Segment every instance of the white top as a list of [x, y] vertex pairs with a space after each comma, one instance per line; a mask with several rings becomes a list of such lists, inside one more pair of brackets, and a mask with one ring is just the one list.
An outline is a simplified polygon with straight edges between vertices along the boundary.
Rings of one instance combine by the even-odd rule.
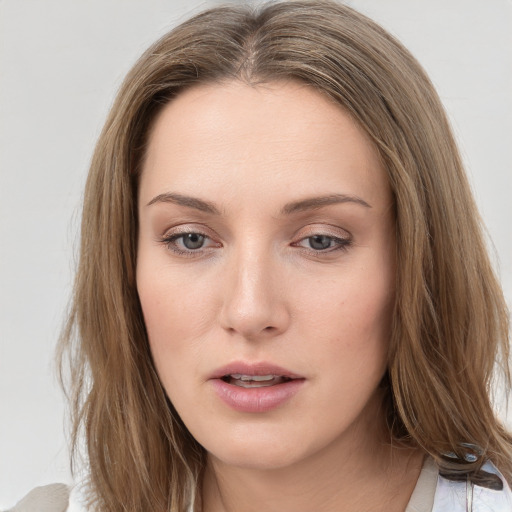
[[[512, 512], [512, 491], [500, 472], [491, 463], [487, 463], [482, 467], [487, 472], [497, 474], [501, 479], [504, 485], [503, 490], [498, 491], [462, 482], [450, 481], [439, 475], [436, 465], [431, 458], [427, 457], [405, 512]], [[4, 512], [80, 512], [84, 510], [80, 505], [77, 494], [64, 484], [54, 484], [36, 488], [11, 509]]]
[[431, 457], [426, 457], [420, 474], [417, 482], [405, 511], [406, 512], [432, 512], [435, 494], [438, 481], [438, 469]]
[[512, 492], [507, 482], [494, 465], [488, 462], [481, 468], [489, 473], [498, 474], [504, 485], [503, 490], [498, 491], [462, 482], [455, 482], [440, 476], [437, 468], [432, 458], [427, 457], [405, 512], [512, 512]]

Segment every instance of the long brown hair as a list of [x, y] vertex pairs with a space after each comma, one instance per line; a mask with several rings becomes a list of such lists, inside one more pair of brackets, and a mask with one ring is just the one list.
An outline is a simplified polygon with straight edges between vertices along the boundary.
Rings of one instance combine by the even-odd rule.
[[397, 234], [397, 292], [387, 378], [388, 398], [386, 405], [391, 436], [394, 441], [420, 447], [435, 459], [444, 475], [456, 479], [468, 475], [477, 482], [483, 461], [491, 460], [512, 480], [511, 439], [495, 417], [490, 397], [493, 377], [500, 364], [508, 386], [508, 311], [487, 255], [481, 224], [443, 107], [423, 69], [401, 44], [370, 20], [350, 8], [328, 1], [273, 2], [258, 9], [231, 6], [214, 8], [192, 18], [163, 37], [144, 53], [125, 79], [96, 146], [85, 191], [79, 264], [70, 316], [61, 340], [60, 356], [70, 361], [75, 451], [83, 432], [86, 441], [92, 504], [100, 511], [167, 510], [183, 512], [191, 498], [205, 463], [204, 451], [188, 432], [165, 395], [152, 362], [135, 283], [138, 179], [151, 123], [160, 109], [183, 89], [199, 83], [239, 80], [252, 85], [283, 79], [305, 82], [344, 108], [365, 129], [379, 151], [393, 191]]

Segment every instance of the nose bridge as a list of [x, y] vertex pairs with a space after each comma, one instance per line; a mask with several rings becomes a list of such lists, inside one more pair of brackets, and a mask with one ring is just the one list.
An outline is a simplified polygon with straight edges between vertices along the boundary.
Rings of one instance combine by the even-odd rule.
[[235, 331], [244, 337], [249, 338], [264, 334], [282, 332], [287, 326], [287, 311], [284, 299], [280, 293], [276, 281], [279, 271], [278, 265], [272, 251], [260, 244], [249, 242], [234, 248], [232, 255], [226, 263], [228, 278], [225, 289], [222, 318], [223, 326], [230, 331]]

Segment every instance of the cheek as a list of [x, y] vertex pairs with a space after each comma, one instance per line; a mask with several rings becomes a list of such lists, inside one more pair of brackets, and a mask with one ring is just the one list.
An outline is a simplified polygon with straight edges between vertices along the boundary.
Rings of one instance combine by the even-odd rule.
[[379, 272], [371, 273], [373, 279], [368, 278], [369, 272], [367, 267], [349, 277], [324, 288], [329, 291], [321, 295], [303, 294], [302, 317], [306, 320], [301, 330], [308, 333], [310, 356], [315, 356], [317, 366], [330, 369], [327, 373], [335, 379], [344, 379], [347, 385], [357, 385], [358, 381], [369, 376], [379, 381], [386, 367], [394, 303], [393, 273]]
[[209, 288], [202, 285], [201, 279], [178, 267], [170, 263], [168, 254], [159, 247], [153, 247], [145, 239], [139, 246], [137, 266], [137, 289], [143, 312], [147, 330], [151, 338], [160, 340], [163, 334], [169, 341], [173, 339], [178, 340], [195, 329], [200, 328], [205, 316], [208, 301], [205, 295]]
[[190, 282], [183, 279], [179, 273], [173, 273], [164, 267], [153, 264], [145, 265], [145, 259], [141, 258], [138, 263], [137, 274], [137, 287], [152, 355], [158, 372], [164, 384], [174, 375], [179, 375], [179, 368], [188, 366], [200, 349], [199, 340], [207, 327], [208, 317], [207, 305], [204, 297], [196, 287], [190, 286]]
[[172, 325], [173, 332], [178, 335], [172, 337], [176, 339], [180, 339], [180, 325], [184, 325], [180, 321], [180, 317], [177, 313], [179, 305], [179, 299], [175, 294], [169, 293], [169, 290], [159, 282], [151, 279], [151, 276], [144, 276], [139, 280], [138, 287], [139, 297], [149, 338], [151, 343], [162, 338], [170, 338], [170, 329]]
[[207, 403], [198, 409], [197, 383], [202, 381], [201, 369], [204, 364], [204, 339], [211, 326], [212, 308], [213, 298], [205, 296], [206, 291], [203, 284], [184, 276], [184, 272], [172, 272], [165, 263], [158, 268], [153, 263], [156, 258], [152, 259], [150, 265], [144, 266], [145, 260], [140, 258], [137, 270], [137, 286], [152, 357], [160, 381], [168, 397], [181, 417], [192, 431], [204, 421], [197, 413], [205, 414]]
[[388, 356], [392, 303], [387, 294], [376, 293], [372, 300], [367, 293], [360, 293], [356, 290], [347, 291], [343, 301], [337, 310], [331, 307], [319, 312], [318, 321], [331, 327], [321, 330], [320, 324], [313, 329], [309, 338], [313, 337], [315, 331], [320, 335], [316, 339], [317, 350], [311, 343], [308, 355], [315, 379], [324, 392], [318, 393], [317, 406], [322, 412], [323, 421], [334, 431], [346, 428], [359, 415], [375, 393], [386, 371]]
[[[375, 272], [371, 278], [366, 267], [337, 279], [325, 284], [322, 293], [312, 293], [307, 289], [303, 290], [300, 300], [304, 318], [308, 319], [313, 329], [319, 332], [329, 331], [333, 339], [343, 338], [345, 343], [355, 343], [360, 339], [364, 339], [365, 333], [369, 336], [381, 334], [389, 334], [394, 302], [393, 284], [390, 276], [385, 276], [386, 272]], [[354, 334], [359, 331], [360, 336], [350, 337], [343, 336], [345, 332]]]

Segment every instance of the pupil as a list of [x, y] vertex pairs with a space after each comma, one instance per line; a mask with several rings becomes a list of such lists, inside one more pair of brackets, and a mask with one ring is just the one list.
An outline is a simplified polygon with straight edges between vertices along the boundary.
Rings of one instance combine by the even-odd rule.
[[196, 249], [201, 248], [204, 242], [204, 236], [196, 233], [190, 233], [183, 236], [183, 243], [186, 248], [189, 249]]
[[329, 248], [331, 243], [331, 238], [327, 236], [323, 235], [316, 235], [311, 237], [310, 236], [309, 241], [310, 245], [313, 249], [322, 250]]

